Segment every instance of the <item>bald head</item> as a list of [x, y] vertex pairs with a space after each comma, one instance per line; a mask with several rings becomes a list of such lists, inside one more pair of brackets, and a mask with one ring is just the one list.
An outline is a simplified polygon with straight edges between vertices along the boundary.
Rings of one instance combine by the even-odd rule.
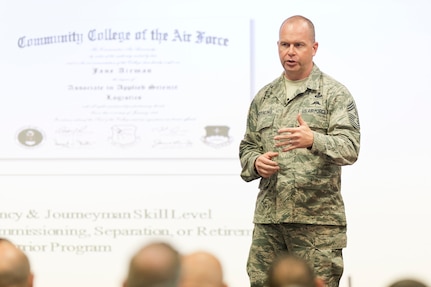
[[283, 21], [280, 27], [280, 35], [284, 30], [288, 29], [292, 29], [294, 26], [296, 30], [297, 28], [298, 30], [298, 26], [302, 26], [302, 29], [306, 30], [310, 38], [311, 42], [315, 43], [315, 29], [314, 25], [311, 20], [303, 16], [299, 15], [295, 15], [290, 17]]
[[204, 251], [198, 251], [183, 256], [182, 261], [182, 272], [180, 284], [180, 287], [228, 287], [224, 282], [223, 270], [222, 265], [218, 258], [214, 255], [208, 252]]
[[33, 284], [33, 276], [31, 272], [29, 260], [25, 254], [11, 242], [8, 240], [0, 238], [0, 287], [31, 287]]
[[124, 287], [150, 287], [154, 286], [161, 287], [175, 287], [177, 286], [180, 269], [181, 258], [177, 250], [167, 243], [161, 242], [153, 242], [141, 248], [131, 260], [129, 268], [128, 276], [124, 284]]

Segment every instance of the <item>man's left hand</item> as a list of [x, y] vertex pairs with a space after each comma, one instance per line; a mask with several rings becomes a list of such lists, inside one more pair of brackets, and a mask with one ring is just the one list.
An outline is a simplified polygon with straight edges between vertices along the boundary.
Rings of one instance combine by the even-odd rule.
[[298, 114], [297, 119], [299, 126], [295, 128], [282, 128], [278, 130], [278, 135], [274, 137], [276, 147], [282, 147], [282, 151], [286, 152], [298, 148], [308, 148], [312, 146], [314, 140], [314, 136], [313, 132], [309, 127], [307, 123], [303, 120], [300, 114]]

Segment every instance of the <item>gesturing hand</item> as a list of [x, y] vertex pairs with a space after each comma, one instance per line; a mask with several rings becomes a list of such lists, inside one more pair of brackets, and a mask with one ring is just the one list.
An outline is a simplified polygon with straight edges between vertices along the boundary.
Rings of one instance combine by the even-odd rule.
[[314, 136], [312, 131], [307, 124], [302, 118], [300, 114], [298, 114], [297, 118], [298, 124], [299, 122], [299, 127], [293, 128], [283, 128], [278, 130], [278, 135], [274, 137], [276, 147], [282, 147], [282, 151], [286, 152], [298, 148], [307, 148], [312, 146], [314, 140]]
[[278, 156], [278, 152], [268, 152], [264, 154], [263, 154], [256, 159], [255, 163], [255, 167], [259, 175], [263, 177], [264, 178], [268, 178], [277, 172], [279, 169], [278, 163], [272, 160], [274, 157]]

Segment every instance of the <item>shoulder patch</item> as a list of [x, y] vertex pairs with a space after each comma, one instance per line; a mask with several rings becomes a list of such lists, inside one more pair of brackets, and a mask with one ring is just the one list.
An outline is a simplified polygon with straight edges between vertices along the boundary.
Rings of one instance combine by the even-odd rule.
[[358, 130], [360, 129], [360, 126], [359, 119], [355, 103], [353, 102], [355, 101], [351, 101], [348, 105], [347, 107], [349, 119], [350, 122], [353, 127]]

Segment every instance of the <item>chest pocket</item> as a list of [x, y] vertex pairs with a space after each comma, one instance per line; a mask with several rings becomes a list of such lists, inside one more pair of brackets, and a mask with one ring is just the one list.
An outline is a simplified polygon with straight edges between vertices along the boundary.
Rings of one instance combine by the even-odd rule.
[[303, 102], [301, 109], [301, 115], [303, 119], [308, 125], [312, 130], [321, 133], [326, 134], [329, 126], [327, 105], [326, 104], [325, 97], [320, 94], [310, 97]]
[[275, 129], [274, 124], [274, 120], [275, 116], [273, 112], [269, 112], [267, 113], [262, 113], [258, 116], [256, 130], [260, 137], [260, 141], [262, 145], [263, 151], [267, 151], [272, 149], [274, 145], [273, 137], [275, 136], [277, 132]]
[[273, 127], [274, 115], [273, 113], [263, 113], [259, 115], [257, 121], [257, 125], [256, 130], [259, 132], [268, 128]]

